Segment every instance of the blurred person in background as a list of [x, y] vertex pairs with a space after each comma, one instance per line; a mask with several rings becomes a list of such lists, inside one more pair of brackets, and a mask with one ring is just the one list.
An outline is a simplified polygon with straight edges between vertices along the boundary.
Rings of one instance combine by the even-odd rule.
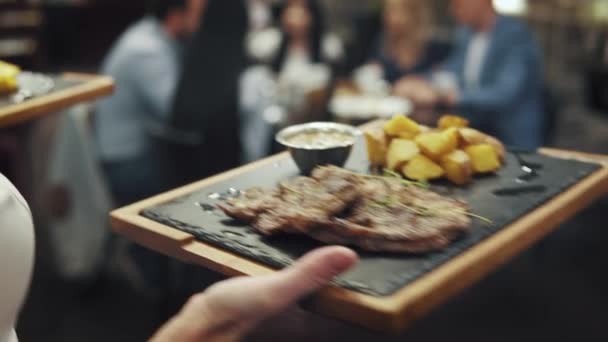
[[20, 310], [26, 296], [33, 270], [34, 262], [34, 230], [32, 214], [26, 201], [13, 185], [0, 172], [0, 276], [2, 284], [2, 290], [0, 294], [0, 342], [17, 342], [17, 337], [14, 328]]
[[430, 71], [447, 57], [448, 50], [444, 44], [440, 44], [437, 40], [433, 39], [433, 32], [435, 25], [431, 4], [427, 1], [407, 0], [386, 0], [383, 12], [383, 31], [377, 41], [370, 57], [371, 64], [379, 69], [383, 78], [391, 84], [403, 77], [409, 75], [421, 75]]
[[150, 14], [131, 26], [117, 41], [103, 63], [102, 72], [115, 78], [117, 91], [113, 96], [98, 102], [95, 120], [96, 134], [102, 161], [116, 201], [118, 205], [124, 205], [157, 193], [163, 190], [163, 179], [154, 172], [158, 169], [150, 141], [150, 132], [165, 124], [169, 115], [182, 65], [181, 60], [185, 41], [197, 30], [204, 6], [205, 0], [157, 0], [151, 2]]
[[201, 25], [189, 43], [184, 56], [184, 65], [179, 77], [175, 98], [170, 109], [169, 125], [173, 131], [182, 132], [177, 136], [162, 136], [157, 151], [163, 154], [174, 187], [193, 182], [238, 166], [241, 147], [239, 140], [240, 129], [237, 104], [238, 100], [238, 79], [246, 64], [244, 41], [248, 26], [247, 0], [226, 1], [222, 0], [207, 0], [207, 4]]
[[[151, 137], [159, 131], [164, 132], [172, 104], [181, 67], [181, 56], [184, 42], [197, 30], [201, 16], [205, 6], [205, 0], [151, 0], [149, 14], [128, 28], [116, 42], [103, 63], [102, 73], [112, 76], [116, 83], [116, 94], [99, 102], [96, 110], [95, 121], [96, 139], [104, 172], [116, 205], [123, 206], [166, 190], [168, 185], [161, 173], [160, 164], [164, 162], [158, 159], [151, 142]], [[147, 283], [157, 287], [165, 281], [158, 263], [165, 259], [145, 249], [133, 245], [132, 256], [141, 269]]]
[[247, 11], [249, 19], [249, 29], [254, 32], [258, 31], [263, 30], [269, 27], [273, 22], [272, 4], [273, 0], [248, 0], [246, 4], [247, 6]]
[[337, 37], [325, 30], [325, 23], [322, 9], [316, 0], [287, 0], [278, 10], [281, 27], [281, 33], [279, 42], [272, 54], [271, 63], [272, 69], [281, 77], [290, 77], [291, 73], [296, 73], [307, 66], [320, 64], [331, 65], [335, 63], [341, 58], [343, 53], [341, 43]]
[[246, 52], [252, 63], [263, 63], [268, 56], [268, 43], [273, 44], [278, 39], [277, 36], [279, 33], [275, 28], [275, 20], [273, 10], [275, 0], [248, 0], [247, 5], [248, 22], [249, 22], [246, 38]]
[[240, 81], [239, 105], [241, 114], [243, 161], [249, 161], [261, 158], [270, 152], [273, 125], [280, 125], [322, 119], [310, 115], [322, 115], [322, 110], [313, 110], [331, 81], [333, 67], [342, 60], [344, 52], [341, 40], [335, 35], [326, 31], [323, 12], [316, 0], [288, 0], [279, 5], [277, 12], [280, 28], [269, 31], [252, 38], [249, 43], [251, 58], [260, 63], [245, 70]]
[[[432, 87], [429, 83], [425, 87], [435, 89], [438, 103], [468, 118], [475, 127], [495, 135], [507, 145], [522, 148], [532, 149], [541, 146], [544, 135], [543, 81], [542, 65], [540, 52], [532, 34], [522, 22], [515, 18], [498, 15], [495, 11], [491, 0], [451, 0], [450, 5], [452, 14], [461, 27], [458, 32], [454, 50], [440, 72], [436, 72], [432, 77]], [[408, 97], [408, 79], [404, 79], [394, 90], [399, 94]]]
[[[192, 296], [180, 312], [163, 326], [151, 340], [156, 341], [227, 341], [240, 340], [265, 320], [283, 312], [293, 306], [296, 302], [326, 285], [336, 276], [351, 268], [357, 262], [357, 255], [352, 251], [343, 247], [325, 247], [309, 253], [288, 268], [270, 275], [257, 277], [239, 277], [215, 284], [203, 292]], [[18, 342], [14, 328], [30, 284], [34, 263], [34, 251], [35, 243], [33, 219], [28, 205], [17, 189], [0, 173], [0, 275], [3, 287], [0, 293], [0, 342]]]

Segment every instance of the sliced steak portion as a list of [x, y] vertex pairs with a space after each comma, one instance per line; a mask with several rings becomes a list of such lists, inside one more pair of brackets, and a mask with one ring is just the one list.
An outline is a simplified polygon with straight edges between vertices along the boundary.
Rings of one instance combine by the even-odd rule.
[[320, 182], [315, 179], [307, 177], [298, 177], [292, 180], [281, 183], [278, 190], [269, 190], [256, 188], [248, 190], [241, 196], [218, 205], [227, 215], [250, 224], [264, 235], [271, 235], [277, 233], [302, 233], [340, 213], [353, 204], [358, 195], [353, 184], [346, 183], [339, 179], [335, 180], [341, 183], [334, 183], [331, 179]]
[[358, 188], [362, 179], [359, 175], [345, 169], [331, 166], [319, 167], [314, 170], [311, 175], [317, 181], [329, 192], [345, 202], [352, 203], [354, 199], [359, 198], [359, 193]]
[[468, 230], [471, 221], [467, 213], [467, 205], [463, 202], [440, 195], [429, 190], [403, 184], [400, 179], [362, 175], [337, 167], [321, 167], [314, 170], [311, 177], [299, 177], [281, 184], [276, 191], [256, 189], [249, 190], [240, 198], [232, 200], [221, 207], [227, 215], [250, 223], [260, 232], [267, 235], [284, 232], [305, 234], [326, 243], [357, 246], [365, 250], [376, 251], [422, 253], [443, 249], [452, 241]]
[[269, 235], [280, 232], [300, 233], [305, 232], [343, 211], [356, 200], [357, 193], [353, 191], [341, 191], [354, 186], [348, 184], [336, 185], [332, 188], [335, 193], [326, 188], [331, 182], [322, 183], [312, 178], [306, 177], [299, 177], [293, 180], [281, 183], [279, 187], [281, 204], [263, 212], [253, 226], [264, 234]]
[[452, 241], [468, 230], [470, 220], [466, 213], [468, 207], [462, 202], [441, 196], [431, 191], [404, 186], [394, 181], [383, 181], [375, 180], [367, 180], [362, 188], [362, 200], [356, 203], [345, 217], [334, 218], [322, 226], [318, 226], [306, 233], [312, 237], [326, 243], [352, 245], [371, 251], [422, 253], [443, 249]]
[[225, 214], [233, 218], [249, 223], [255, 222], [260, 214], [280, 204], [279, 191], [272, 189], [267, 189], [256, 187], [247, 190], [238, 197], [229, 199], [225, 202], [219, 203], [218, 206]]
[[[411, 240], [431, 237], [440, 234], [449, 233], [452, 229], [462, 233], [470, 224], [470, 218], [466, 215], [467, 207], [464, 202], [445, 197], [431, 191], [412, 187], [406, 187], [391, 181], [387, 182], [373, 180], [366, 182], [368, 186], [361, 190], [368, 192], [362, 195], [363, 200], [358, 202], [344, 221], [366, 226], [370, 228], [370, 233], [380, 235], [387, 239]], [[382, 183], [385, 185], [370, 186], [369, 185]]]

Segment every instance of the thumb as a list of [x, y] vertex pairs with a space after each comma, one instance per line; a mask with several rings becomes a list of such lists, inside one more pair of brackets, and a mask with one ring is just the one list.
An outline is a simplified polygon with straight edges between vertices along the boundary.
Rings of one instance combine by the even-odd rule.
[[240, 336], [259, 322], [280, 312], [289, 307], [293, 303], [326, 285], [335, 277], [351, 268], [356, 263], [358, 256], [352, 250], [342, 247], [324, 247], [308, 253], [291, 266], [279, 272], [267, 276], [257, 277], [239, 277], [216, 284], [203, 293], [194, 296], [176, 317], [165, 325], [158, 333], [155, 340], [160, 341], [169, 341], [176, 340], [175, 336], [191, 336], [181, 340], [197, 340], [199, 336], [209, 336], [228, 333], [236, 336]]
[[328, 284], [332, 279], [348, 270], [357, 262], [358, 258], [355, 252], [347, 248], [335, 246], [321, 248], [306, 254], [290, 267], [278, 273], [267, 285], [267, 289], [269, 293], [274, 293], [274, 296], [277, 300], [277, 306], [284, 307], [304, 297]]

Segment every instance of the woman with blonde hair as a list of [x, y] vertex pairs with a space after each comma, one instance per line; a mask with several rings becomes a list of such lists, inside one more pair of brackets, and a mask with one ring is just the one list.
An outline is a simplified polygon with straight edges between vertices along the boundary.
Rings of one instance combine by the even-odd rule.
[[413, 0], [386, 0], [383, 13], [383, 29], [370, 60], [382, 69], [385, 78], [389, 83], [393, 83], [403, 77], [425, 73], [444, 60], [448, 53], [447, 49], [441, 44], [433, 40], [433, 32], [435, 27], [433, 12], [429, 1]]

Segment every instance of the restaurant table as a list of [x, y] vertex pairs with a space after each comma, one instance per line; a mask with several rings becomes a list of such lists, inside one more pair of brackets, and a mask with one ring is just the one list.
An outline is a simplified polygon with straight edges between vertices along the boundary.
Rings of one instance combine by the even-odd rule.
[[[457, 293], [470, 286], [548, 234], [608, 191], [608, 156], [598, 155], [554, 149], [542, 148], [539, 153], [558, 158], [571, 159], [600, 164], [600, 168], [576, 184], [506, 227], [389, 296], [376, 297], [334, 286], [327, 287], [306, 302], [306, 307], [314, 312], [352, 322], [372, 329], [387, 332], [399, 332], [416, 320]], [[257, 276], [271, 274], [276, 270], [200, 241], [190, 234], [146, 218], [139, 214], [145, 209], [174, 200], [182, 196], [216, 183], [272, 163], [276, 163], [290, 157], [286, 152], [274, 156], [162, 194], [111, 212], [112, 225], [115, 232], [146, 247], [180, 260], [209, 268], [228, 276], [245, 275]]]
[[111, 77], [77, 73], [64, 73], [60, 75], [52, 77], [57, 86], [47, 94], [28, 99], [19, 103], [13, 103], [7, 98], [0, 97], [0, 128], [12, 126], [30, 121], [50, 113], [56, 112], [65, 108], [81, 102], [89, 101], [112, 93], [114, 88], [114, 83]]
[[59, 111], [82, 102], [91, 101], [110, 94], [114, 91], [114, 82], [111, 77], [99, 75], [68, 72], [49, 76], [54, 81], [55, 85], [49, 92], [17, 103], [11, 101], [10, 96], [0, 96], [0, 129], [10, 129], [9, 134], [16, 136], [17, 152], [14, 156], [14, 182], [27, 199], [31, 189], [28, 188], [29, 180], [31, 175], [27, 153], [27, 146], [28, 134], [32, 122], [45, 116]]

